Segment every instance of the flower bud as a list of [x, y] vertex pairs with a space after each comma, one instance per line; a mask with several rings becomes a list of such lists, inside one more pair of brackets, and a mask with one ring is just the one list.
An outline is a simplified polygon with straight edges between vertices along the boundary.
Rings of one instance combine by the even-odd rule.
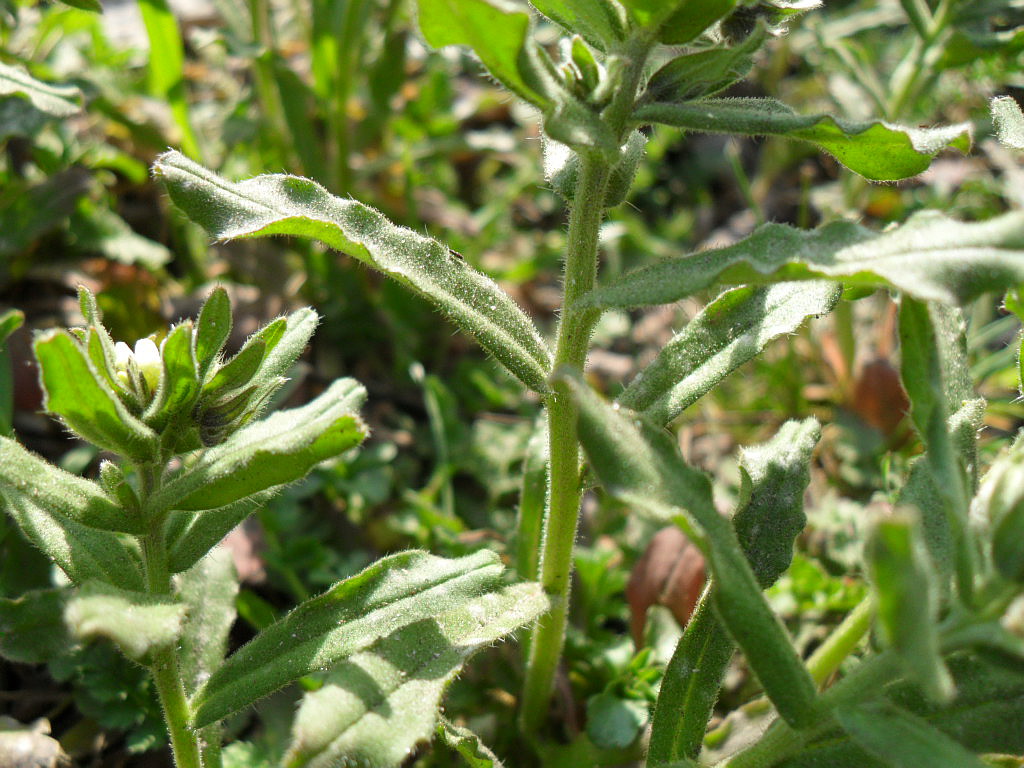
[[134, 353], [135, 360], [141, 374], [150, 390], [154, 391], [159, 383], [163, 365], [160, 352], [155, 343], [150, 338], [144, 338], [136, 341]]

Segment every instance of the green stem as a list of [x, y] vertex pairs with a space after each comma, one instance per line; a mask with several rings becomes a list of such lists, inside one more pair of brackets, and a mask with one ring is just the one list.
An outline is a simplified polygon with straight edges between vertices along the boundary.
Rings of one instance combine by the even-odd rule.
[[[155, 683], [169, 735], [176, 768], [203, 768], [197, 734], [189, 725], [190, 715], [175, 648], [171, 646], [154, 652], [149, 667]], [[166, 543], [163, 532], [163, 517], [159, 516], [149, 521], [149, 534], [142, 539], [148, 591], [152, 594], [166, 595], [171, 593], [171, 578], [168, 566]], [[140, 467], [140, 494], [144, 506], [148, 497], [158, 489], [160, 480], [159, 469], [154, 467]]]
[[[549, 454], [549, 479], [547, 513], [544, 521], [540, 562], [540, 582], [552, 600], [553, 608], [536, 623], [529, 641], [529, 655], [520, 712], [521, 727], [528, 737], [535, 734], [546, 716], [556, 671], [564, 645], [573, 551], [581, 498], [579, 477], [580, 453], [576, 429], [576, 409], [564, 385], [557, 387], [547, 403]], [[593, 288], [596, 279], [599, 228], [602, 222], [609, 177], [615, 157], [596, 150], [581, 155], [582, 163], [577, 189], [571, 207], [564, 277], [563, 304], [555, 351], [554, 368], [567, 367], [582, 373], [594, 318], [576, 319], [571, 311], [577, 300]], [[633, 39], [617, 56], [624, 67], [613, 99], [600, 117], [621, 143], [627, 132], [648, 51], [653, 43], [645, 38]]]
[[871, 597], [867, 596], [851, 611], [829, 636], [822, 645], [818, 647], [807, 661], [807, 668], [814, 682], [820, 687], [838, 669], [841, 664], [852, 652], [871, 627], [873, 615], [873, 606]]

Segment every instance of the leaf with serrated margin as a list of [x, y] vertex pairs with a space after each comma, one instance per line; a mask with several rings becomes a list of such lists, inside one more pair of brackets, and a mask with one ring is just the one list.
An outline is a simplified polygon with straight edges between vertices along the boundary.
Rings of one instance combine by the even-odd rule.
[[196, 511], [174, 511], [170, 513], [165, 528], [168, 553], [168, 568], [173, 574], [185, 571], [195, 564], [233, 529], [280, 491], [277, 486], [224, 506]]
[[177, 152], [169, 152], [158, 158], [153, 171], [163, 180], [176, 204], [217, 238], [227, 239], [275, 234], [289, 234], [315, 238], [360, 260], [424, 295], [528, 386], [539, 392], [548, 392], [546, 380], [551, 364], [549, 351], [534, 325], [519, 306], [490, 279], [478, 272], [439, 243], [391, 223], [377, 211], [352, 200], [336, 198], [312, 181], [285, 175], [261, 176], [238, 184], [225, 181]]
[[578, 409], [578, 434], [590, 464], [608, 492], [665, 522], [678, 524], [706, 557], [716, 587], [712, 592], [714, 610], [746, 657], [783, 719], [799, 729], [815, 721], [819, 715], [815, 686], [779, 619], [772, 613], [729, 521], [722, 517], [714, 506], [709, 478], [684, 462], [672, 437], [629, 411], [604, 403], [591, 389], [570, 374], [561, 374], [556, 380], [556, 393], [574, 399]]
[[439, 558], [420, 551], [410, 551], [383, 558], [354, 576], [339, 583], [318, 597], [306, 601], [230, 656], [196, 695], [192, 703], [196, 724], [201, 727], [239, 710], [304, 674], [331, 668], [337, 662], [369, 648], [398, 629], [418, 621], [429, 620], [498, 588], [503, 568], [496, 553], [485, 551], [457, 559]]
[[828, 282], [784, 283], [767, 287], [742, 287], [727, 291], [718, 297], [662, 348], [653, 362], [637, 375], [617, 399], [620, 405], [639, 411], [656, 423], [667, 424], [734, 370], [760, 353], [773, 338], [793, 332], [808, 318], [826, 314], [834, 307], [841, 294], [840, 285]]
[[89, 527], [38, 506], [26, 495], [9, 493], [6, 488], [0, 486], [0, 501], [4, 502], [8, 512], [27, 539], [61, 568], [73, 583], [80, 585], [91, 578], [131, 588], [142, 589], [144, 584], [137, 550], [133, 553], [130, 542], [118, 534]]
[[305, 696], [293, 726], [291, 744], [282, 764], [287, 768], [327, 768], [341, 764], [369, 765], [378, 768], [391, 768], [403, 764], [416, 743], [429, 739], [436, 727], [442, 694], [469, 656], [537, 618], [550, 605], [539, 584], [527, 583], [501, 588], [492, 583], [482, 595], [438, 605], [431, 616], [414, 620], [391, 632], [382, 634], [374, 644], [342, 658], [328, 676], [326, 686]]
[[[769, 442], [744, 449], [740, 454], [741, 488], [733, 525], [739, 543], [761, 587], [769, 587], [790, 565], [795, 539], [804, 528], [803, 496], [809, 481], [809, 461], [820, 434], [820, 427], [814, 419], [786, 422]], [[654, 714], [648, 760], [652, 768], [683, 758], [696, 758], [702, 747], [704, 734], [735, 646], [719, 619], [711, 610], [711, 600], [706, 593], [694, 613], [667, 667]]]
[[442, 716], [437, 728], [438, 737], [449, 747], [458, 752], [469, 768], [503, 768], [503, 764], [486, 745], [484, 745], [477, 734], [467, 728], [457, 726]]
[[93, 528], [138, 534], [144, 531], [143, 521], [122, 509], [95, 483], [61, 469], [25, 449], [15, 440], [0, 436], [0, 491], [10, 498], [22, 497], [47, 510]]
[[574, 310], [629, 308], [675, 302], [717, 283], [734, 284], [772, 283], [795, 280], [836, 279], [849, 285], [894, 287], [915, 298], [960, 305], [986, 292], [1005, 290], [1007, 286], [1024, 284], [1024, 212], [1012, 212], [984, 222], [962, 223], [931, 211], [911, 217], [903, 226], [877, 234], [852, 222], [836, 222], [816, 230], [801, 230], [773, 222], [759, 227], [751, 236], [731, 246], [675, 257], [632, 271], [607, 286], [598, 287], [574, 305]]
[[985, 768], [986, 763], [956, 742], [926, 722], [905, 711], [888, 704], [870, 703], [837, 707], [835, 717], [852, 739], [868, 752], [894, 768]]
[[44, 393], [44, 407], [51, 413], [61, 418], [69, 428], [93, 444], [132, 459], [146, 461], [152, 460], [158, 451], [158, 436], [147, 425], [132, 415], [93, 366], [87, 355], [76, 340], [64, 330], [55, 330], [41, 333], [34, 342], [34, 350], [40, 366], [40, 380]]
[[624, 35], [624, 19], [613, 0], [530, 0], [531, 4], [541, 13], [562, 26], [565, 30], [579, 35], [600, 50], [606, 51], [615, 43], [622, 40]]
[[225, 506], [272, 487], [300, 479], [317, 464], [360, 444], [367, 434], [367, 428], [356, 411], [365, 399], [365, 389], [353, 379], [336, 380], [325, 392], [305, 406], [278, 412], [266, 419], [239, 430], [224, 442], [202, 452], [197, 460], [153, 495], [148, 502], [149, 510], [202, 510]]
[[1024, 150], [1024, 113], [1013, 97], [1005, 96], [992, 99], [990, 106], [993, 120], [996, 127], [998, 140], [1005, 146], [1019, 150]]
[[108, 584], [91, 581], [83, 585], [79, 591], [69, 599], [64, 615], [65, 621], [72, 634], [81, 639], [100, 637], [110, 639], [126, 656], [142, 663], [151, 652], [173, 645], [180, 635], [187, 606], [168, 597], [121, 589]]
[[222, 661], [227, 651], [228, 635], [236, 616], [235, 601], [239, 586], [231, 551], [223, 547], [214, 549], [187, 571], [176, 576], [174, 582], [174, 593], [178, 601], [187, 607], [180, 639], [180, 673], [187, 694], [192, 694], [205, 682]]
[[656, 102], [641, 106], [633, 113], [637, 123], [662, 123], [690, 131], [748, 135], [773, 135], [809, 142], [833, 156], [846, 167], [871, 180], [888, 181], [903, 179], [922, 173], [941, 150], [951, 146], [966, 154], [972, 143], [970, 123], [930, 129], [900, 127], [880, 121], [850, 121], [827, 115], [799, 115], [788, 106], [772, 98], [721, 98], [679, 103]]
[[0, 96], [16, 95], [26, 98], [37, 110], [55, 117], [68, 117], [81, 111], [82, 92], [76, 87], [56, 85], [43, 82], [34, 78], [21, 68], [0, 63]]

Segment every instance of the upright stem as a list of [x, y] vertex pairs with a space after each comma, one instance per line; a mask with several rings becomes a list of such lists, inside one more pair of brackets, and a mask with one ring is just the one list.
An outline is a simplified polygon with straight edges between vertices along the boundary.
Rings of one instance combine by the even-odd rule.
[[[204, 768], [200, 756], [199, 742], [196, 731], [189, 727], [190, 714], [175, 648], [171, 646], [153, 653], [150, 667], [164, 714], [170, 740], [176, 768]], [[162, 519], [149, 520], [149, 534], [143, 538], [143, 557], [145, 565], [148, 591], [152, 594], [165, 595], [171, 593], [171, 581]], [[149, 467], [140, 467], [140, 490], [144, 503], [147, 496], [154, 492], [159, 484], [159, 471]]]
[[[573, 553], [581, 495], [579, 479], [580, 453], [576, 430], [576, 409], [565, 389], [557, 385], [547, 403], [549, 454], [549, 481], [548, 502], [541, 545], [540, 582], [554, 604], [552, 610], [539, 620], [530, 639], [529, 657], [520, 712], [521, 726], [527, 735], [534, 735], [546, 716], [555, 674], [564, 644]], [[596, 280], [599, 229], [604, 216], [604, 203], [614, 159], [598, 151], [583, 154], [578, 184], [571, 207], [564, 277], [564, 297], [554, 359], [555, 369], [566, 367], [581, 372], [586, 359], [592, 322], [579, 322], [572, 315], [572, 308], [580, 298], [592, 289]], [[637, 37], [618, 56], [623, 68], [614, 97], [600, 117], [620, 143], [624, 140], [651, 41]]]

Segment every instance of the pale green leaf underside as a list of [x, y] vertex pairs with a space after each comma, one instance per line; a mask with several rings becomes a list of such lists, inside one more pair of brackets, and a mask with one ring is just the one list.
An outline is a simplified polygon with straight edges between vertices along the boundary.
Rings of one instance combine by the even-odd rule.
[[524, 383], [539, 392], [548, 391], [546, 380], [551, 366], [548, 347], [521, 308], [491, 280], [436, 241], [390, 223], [381, 213], [357, 202], [334, 197], [315, 182], [293, 176], [268, 175], [237, 183], [226, 181], [177, 152], [168, 152], [158, 159], [153, 170], [164, 181], [175, 203], [219, 240], [277, 234], [295, 235], [317, 239], [370, 265], [427, 297]]
[[81, 111], [81, 103], [82, 93], [77, 87], [54, 85], [36, 79], [20, 68], [0, 63], [0, 96], [18, 95], [26, 98], [37, 110], [56, 117], [67, 117]]
[[485, 551], [458, 559], [444, 559], [415, 550], [381, 559], [357, 575], [341, 582], [320, 596], [307, 601], [230, 656], [196, 695], [192, 706], [197, 726], [204, 726], [246, 706], [304, 674], [331, 669], [338, 662], [366, 650], [385, 637], [414, 622], [431, 619], [496, 589], [503, 569], [495, 552]]
[[877, 234], [852, 222], [836, 222], [819, 229], [807, 231], [772, 223], [761, 226], [751, 236], [731, 246], [668, 259], [630, 273], [610, 285], [600, 287], [581, 299], [576, 308], [629, 308], [675, 302], [713, 284], [770, 283], [795, 280], [840, 279], [851, 285], [891, 286], [920, 299], [962, 304], [982, 293], [1024, 283], [1024, 212], [1012, 212], [984, 222], [964, 223], [930, 212], [916, 215], [899, 228]]
[[467, 728], [461, 727], [454, 724], [442, 717], [437, 729], [438, 736], [447, 746], [458, 752], [469, 768], [504, 768], [503, 764], [481, 740], [477, 734]]
[[225, 506], [272, 487], [299, 479], [318, 463], [356, 446], [366, 437], [367, 428], [355, 411], [365, 399], [365, 389], [352, 379], [342, 379], [334, 382], [328, 390], [303, 407], [279, 412], [240, 430], [219, 445], [205, 450], [194, 464], [160, 489], [149, 502], [152, 509], [202, 510]]
[[348, 764], [379, 768], [401, 765], [418, 742], [428, 739], [435, 729], [443, 691], [470, 655], [536, 618], [548, 607], [548, 600], [537, 583], [515, 585], [485, 594], [446, 609], [439, 606], [433, 616], [414, 621], [383, 637], [372, 646], [348, 657], [332, 671], [324, 688], [305, 697], [293, 727], [293, 740], [283, 765], [290, 767], [324, 768]]
[[639, 108], [634, 116], [639, 123], [651, 122], [667, 124], [690, 131], [749, 135], [775, 135], [809, 142], [832, 155], [845, 166], [871, 180], [891, 181], [914, 176], [926, 170], [937, 153], [948, 146], [966, 153], [971, 147], [970, 124], [965, 124], [929, 129], [907, 128], [878, 121], [868, 122], [844, 120], [827, 115], [799, 115], [786, 105], [771, 98], [724, 98], [680, 103], [652, 103]]
[[758, 354], [773, 338], [795, 331], [807, 318], [825, 314], [833, 308], [841, 293], [839, 285], [827, 282], [786, 283], [765, 287], [743, 287], [727, 291], [710, 304], [662, 348], [655, 360], [635, 378], [618, 398], [619, 404], [641, 412], [656, 423], [667, 424], [732, 371]]
[[179, 635], [187, 607], [168, 598], [141, 592], [134, 592], [95, 582], [88, 582], [68, 602], [65, 612], [65, 621], [72, 633], [82, 639], [101, 637], [111, 640], [130, 658], [141, 662], [150, 652], [172, 645]]

